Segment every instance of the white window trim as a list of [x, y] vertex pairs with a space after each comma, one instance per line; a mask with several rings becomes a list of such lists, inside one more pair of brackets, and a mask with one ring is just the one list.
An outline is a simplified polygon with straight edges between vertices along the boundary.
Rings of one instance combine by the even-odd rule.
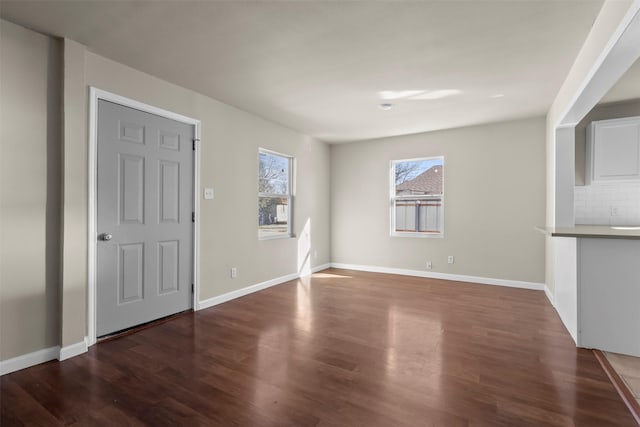
[[[288, 174], [289, 178], [288, 183], [288, 195], [258, 192], [257, 201], [262, 197], [287, 198], [288, 208], [288, 216], [287, 220], [288, 232], [282, 235], [262, 236], [260, 232], [259, 221], [258, 217], [258, 240], [271, 240], [295, 238], [293, 231], [293, 207], [294, 197], [293, 193], [294, 187], [294, 165], [295, 159], [293, 156], [275, 151], [259, 147], [258, 152], [258, 166], [260, 161], [260, 154], [264, 153], [283, 157], [288, 159]], [[260, 177], [258, 175], [258, 184], [257, 188], [259, 188], [259, 181]]]
[[432, 156], [430, 157], [424, 157], [407, 159], [391, 160], [389, 170], [389, 191], [390, 231], [390, 237], [397, 237], [426, 238], [428, 239], [437, 238], [444, 238], [444, 231], [445, 227], [444, 218], [444, 205], [445, 201], [444, 178], [443, 181], [443, 193], [440, 197], [443, 208], [442, 211], [443, 215], [442, 220], [441, 232], [437, 233], [411, 232], [395, 231], [396, 219], [395, 201], [399, 200], [416, 200], [414, 199], [429, 200], [435, 196], [421, 195], [414, 195], [396, 196], [395, 191], [395, 164], [401, 162], [406, 162], [441, 159], [444, 167], [444, 156]]

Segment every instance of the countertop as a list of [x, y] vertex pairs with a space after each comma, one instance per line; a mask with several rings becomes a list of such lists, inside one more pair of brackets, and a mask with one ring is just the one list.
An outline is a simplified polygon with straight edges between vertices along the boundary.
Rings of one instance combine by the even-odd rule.
[[614, 229], [610, 226], [606, 225], [576, 225], [573, 227], [534, 227], [539, 231], [545, 234], [555, 237], [567, 237], [590, 238], [628, 239], [640, 239], [640, 228], [629, 230]]

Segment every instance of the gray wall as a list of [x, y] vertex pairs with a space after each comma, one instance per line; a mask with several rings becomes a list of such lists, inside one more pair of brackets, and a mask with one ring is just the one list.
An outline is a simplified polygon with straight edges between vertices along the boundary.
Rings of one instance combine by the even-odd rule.
[[[544, 279], [544, 237], [533, 228], [545, 222], [545, 124], [543, 117], [531, 119], [331, 146], [332, 262], [425, 271], [426, 260], [432, 260], [434, 272], [543, 283]], [[440, 155], [445, 157], [444, 190], [444, 238], [389, 237], [389, 161], [394, 160]], [[455, 264], [447, 264], [447, 255], [455, 255]]]
[[[330, 262], [329, 148], [326, 144], [193, 92], [89, 52], [81, 45], [69, 40], [57, 41], [1, 20], [2, 148], [1, 238], [0, 361], [57, 345], [67, 346], [82, 342], [86, 334], [87, 287], [87, 130], [89, 85], [181, 114], [201, 120], [201, 185], [215, 188], [215, 200], [201, 202], [200, 220], [201, 300], [299, 271], [308, 252], [311, 267]], [[257, 240], [257, 190], [258, 146], [296, 156], [294, 230], [296, 238], [265, 241]], [[238, 267], [238, 278], [230, 279], [229, 268]], [[310, 235], [310, 248], [305, 247], [305, 226]]]
[[60, 127], [61, 47], [60, 42], [0, 20], [0, 288], [0, 361], [59, 344], [60, 228], [60, 178], [61, 132]]
[[583, 186], [585, 182], [585, 167], [586, 145], [587, 127], [590, 122], [594, 121], [636, 116], [640, 116], [640, 99], [604, 104], [600, 104], [595, 107], [576, 125], [575, 132], [575, 185]]

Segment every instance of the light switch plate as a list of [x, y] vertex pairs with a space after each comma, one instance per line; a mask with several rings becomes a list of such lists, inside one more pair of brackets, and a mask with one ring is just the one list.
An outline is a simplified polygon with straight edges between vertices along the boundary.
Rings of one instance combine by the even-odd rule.
[[209, 200], [214, 199], [214, 189], [212, 188], [205, 188], [204, 191], [204, 198], [205, 200]]

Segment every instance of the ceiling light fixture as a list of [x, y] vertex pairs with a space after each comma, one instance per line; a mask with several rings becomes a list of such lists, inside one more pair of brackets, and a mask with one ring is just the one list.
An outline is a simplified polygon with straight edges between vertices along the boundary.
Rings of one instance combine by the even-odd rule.
[[389, 103], [382, 103], [378, 105], [381, 110], [389, 110], [393, 108], [393, 104]]

